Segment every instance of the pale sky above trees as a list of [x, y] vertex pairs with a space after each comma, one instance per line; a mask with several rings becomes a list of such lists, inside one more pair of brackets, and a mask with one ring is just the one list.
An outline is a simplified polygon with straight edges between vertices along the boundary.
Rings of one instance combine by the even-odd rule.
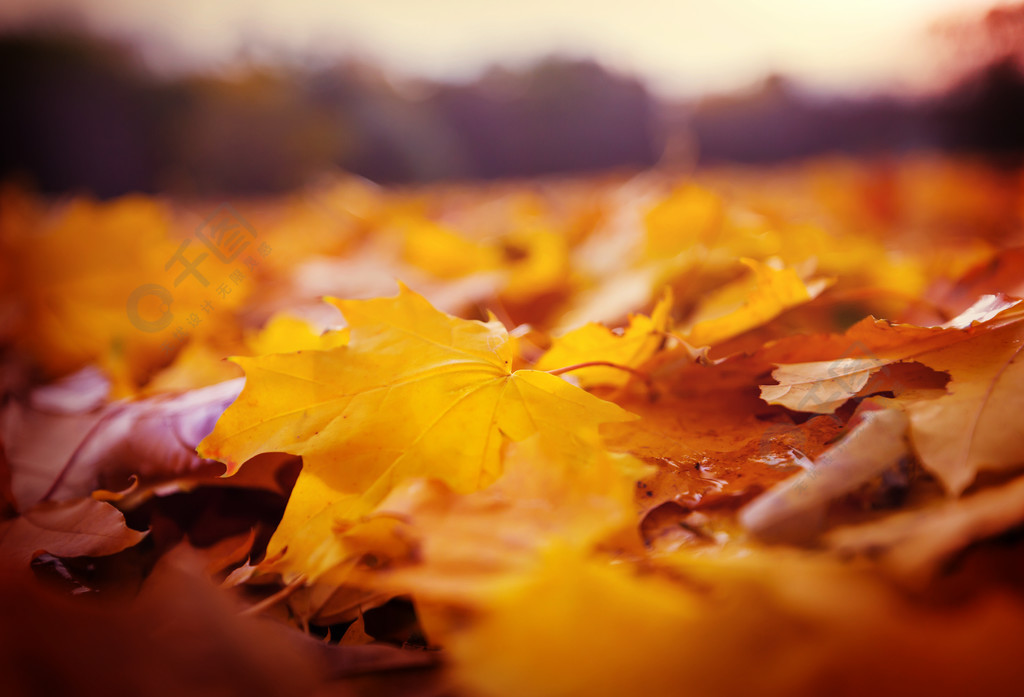
[[0, 9], [0, 26], [15, 26], [47, 17], [72, 17], [103, 33], [141, 40], [148, 60], [163, 67], [220, 65], [246, 55], [253, 57], [361, 56], [401, 74], [445, 79], [470, 77], [493, 62], [521, 64], [547, 53], [589, 56], [646, 78], [656, 90], [670, 96], [729, 90], [752, 83], [770, 72], [783, 72], [820, 89], [846, 91], [868, 89], [906, 90], [927, 87], [945, 67], [933, 26], [951, 18], [977, 16], [995, 3], [991, 0], [725, 0], [716, 3], [705, 0], [631, 0], [627, 2], [524, 0], [515, 3], [474, 0], [342, 0], [288, 0], [139, 2], [135, 0], [7, 0]]

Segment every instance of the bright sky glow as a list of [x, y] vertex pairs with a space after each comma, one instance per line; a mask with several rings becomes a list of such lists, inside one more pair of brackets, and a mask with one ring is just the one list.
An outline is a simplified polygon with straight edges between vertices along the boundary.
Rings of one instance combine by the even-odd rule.
[[772, 71], [784, 72], [819, 88], [834, 90], [899, 89], [924, 85], [936, 71], [936, 51], [927, 29], [936, 21], [954, 14], [979, 14], [996, 0], [654, 0], [526, 0], [493, 2], [482, 0], [243, 0], [176, 0], [172, 3], [141, 0], [8, 0], [0, 8], [0, 25], [10, 26], [41, 17], [72, 13], [100, 31], [142, 39], [149, 58], [162, 65], [219, 65], [238, 57], [247, 48], [257, 55], [266, 50], [294, 56], [327, 55], [367, 57], [401, 74], [441, 78], [468, 78], [494, 62], [521, 64], [551, 52], [595, 57], [612, 66], [646, 77], [659, 92], [672, 95], [728, 90], [747, 85]]

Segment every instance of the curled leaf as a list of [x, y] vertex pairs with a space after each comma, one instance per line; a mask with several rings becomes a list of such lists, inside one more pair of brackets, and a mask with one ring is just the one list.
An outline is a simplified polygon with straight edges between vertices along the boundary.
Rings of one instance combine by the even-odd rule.
[[808, 301], [820, 294], [830, 283], [821, 279], [807, 284], [793, 268], [780, 268], [777, 264], [742, 258], [742, 262], [751, 271], [748, 277], [720, 288], [703, 299], [684, 336], [689, 343], [695, 346], [713, 345], [754, 328], [772, 319], [787, 309]]
[[855, 489], [893, 466], [909, 452], [906, 436], [908, 420], [905, 414], [896, 408], [864, 412], [860, 422], [840, 441], [807, 465], [806, 470], [781, 482], [746, 506], [740, 513], [739, 520], [745, 528], [763, 537], [782, 538], [798, 541], [814, 534], [815, 526], [807, 522], [821, 515], [829, 502]]

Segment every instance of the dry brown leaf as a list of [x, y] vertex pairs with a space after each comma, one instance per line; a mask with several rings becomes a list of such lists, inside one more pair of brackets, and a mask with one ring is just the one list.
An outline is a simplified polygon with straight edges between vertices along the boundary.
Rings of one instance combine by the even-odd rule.
[[[223, 472], [223, 466], [196, 456], [195, 448], [243, 387], [240, 379], [181, 394], [163, 395], [138, 401], [98, 402], [87, 391], [65, 390], [58, 399], [54, 390], [47, 388], [32, 394], [26, 402], [10, 401], [0, 414], [0, 431], [11, 472], [12, 490], [20, 508], [27, 508], [43, 500], [64, 500], [88, 495], [96, 488], [119, 490], [127, 486], [134, 476], [143, 490], [178, 482], [193, 485], [198, 481], [216, 480]], [[246, 483], [281, 491], [271, 475], [262, 482], [251, 480]]]
[[42, 502], [23, 512], [19, 517], [0, 523], [0, 570], [10, 572], [27, 572], [31, 561], [43, 552], [58, 557], [103, 556], [119, 552], [138, 543], [145, 537], [145, 533], [128, 528], [121, 512], [110, 504], [89, 498], [58, 502]]
[[[1012, 469], [1024, 465], [1024, 421], [1024, 390], [1020, 389], [1024, 377], [1018, 357], [1024, 338], [1024, 316], [1017, 301], [992, 297], [982, 300], [943, 327], [927, 329], [864, 320], [842, 337], [831, 337], [821, 342], [807, 341], [799, 351], [806, 355], [817, 350], [826, 355], [841, 351], [836, 358], [781, 363], [772, 374], [779, 384], [761, 386], [764, 400], [802, 411], [829, 413], [852, 397], [872, 387], [871, 376], [896, 363], [916, 362], [951, 376], [944, 395], [913, 393], [902, 398], [910, 415], [912, 442], [923, 466], [939, 478], [950, 493], [959, 494], [970, 485], [979, 471]], [[785, 353], [786, 347], [774, 346], [768, 353]]]
[[813, 460], [806, 460], [805, 471], [788, 478], [757, 498], [740, 512], [739, 521], [748, 530], [761, 537], [794, 542], [807, 541], [818, 532], [816, 521], [820, 521], [829, 502], [852, 491], [897, 465], [899, 461], [909, 455], [909, 445], [906, 438], [908, 422], [906, 415], [898, 409], [872, 409], [860, 415], [857, 423], [839, 441]]
[[957, 500], [940, 500], [912, 509], [895, 512], [879, 520], [863, 524], [838, 527], [824, 535], [825, 544], [843, 554], [869, 555], [900, 576], [919, 584], [926, 583], [942, 563], [972, 543], [1000, 534], [1024, 523], [1024, 478], [1018, 478], [1010, 482], [988, 488]]

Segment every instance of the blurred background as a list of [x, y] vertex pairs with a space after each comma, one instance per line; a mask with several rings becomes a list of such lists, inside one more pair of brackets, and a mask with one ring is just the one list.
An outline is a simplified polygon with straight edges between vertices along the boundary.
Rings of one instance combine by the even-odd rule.
[[257, 194], [291, 190], [338, 168], [387, 184], [661, 167], [668, 169], [725, 163], [773, 163], [833, 153], [879, 156], [936, 150], [976, 155], [1003, 167], [1018, 167], [1024, 150], [1024, 4], [992, 6], [991, 0], [861, 0], [855, 3], [812, 0], [731, 0], [727, 2], [636, 0], [624, 3], [440, 0], [426, 3], [403, 0], [321, 2], [317, 0], [147, 3], [130, 0], [8, 0], [0, 9], [0, 176], [45, 192], [87, 192], [102, 197], [158, 191], [182, 195]]

